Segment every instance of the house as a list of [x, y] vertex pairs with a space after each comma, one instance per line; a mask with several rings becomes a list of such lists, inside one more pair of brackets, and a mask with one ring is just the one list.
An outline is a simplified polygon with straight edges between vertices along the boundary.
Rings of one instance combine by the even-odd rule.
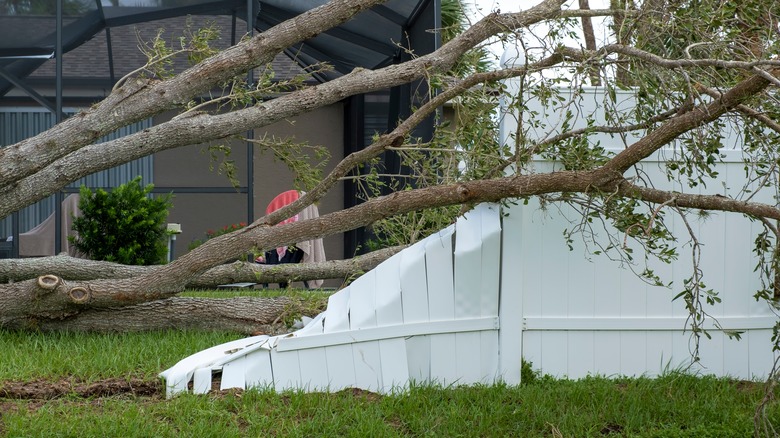
[[[147, 62], [138, 45], [152, 40], [160, 32], [167, 41], [174, 41], [189, 27], [197, 29], [211, 24], [220, 30], [219, 48], [229, 47], [247, 33], [246, 16], [253, 16], [254, 32], [259, 32], [326, 1], [297, 1], [263, 0], [249, 3], [235, 0], [144, 0], [140, 1], [106, 0], [95, 4], [85, 1], [64, 2], [62, 34], [61, 81], [57, 81], [56, 11], [24, 9], [24, 5], [0, 10], [0, 146], [11, 144], [51, 127], [59, 107], [66, 117], [106, 96], [118, 79]], [[293, 178], [288, 169], [243, 142], [233, 140], [231, 159], [235, 159], [239, 188], [234, 188], [225, 176], [209, 170], [211, 158], [204, 144], [169, 150], [83, 179], [63, 189], [64, 193], [74, 192], [82, 184], [92, 187], [113, 187], [142, 174], [144, 183], [154, 183], [157, 191], [174, 193], [174, 205], [168, 220], [182, 225], [175, 254], [183, 254], [192, 240], [203, 238], [207, 230], [255, 219], [263, 214], [267, 203], [278, 193], [291, 188]], [[378, 68], [407, 59], [410, 55], [398, 46], [406, 44], [418, 54], [431, 52], [438, 44], [438, 33], [429, 31], [439, 26], [438, 2], [432, 0], [391, 1], [367, 11], [345, 24], [285, 51], [272, 62], [277, 81], [301, 74], [310, 65], [325, 61], [334, 69], [313, 74], [308, 84], [312, 85], [341, 76], [356, 67]], [[383, 132], [403, 113], [409, 111], [415, 98], [412, 85], [348, 98], [330, 106], [253, 131], [254, 137], [292, 138], [328, 148], [331, 154], [330, 168], [348, 153], [362, 149], [376, 132]], [[26, 231], [53, 213], [55, 202], [53, 197], [0, 220], [0, 238]], [[325, 246], [329, 260], [353, 256], [361, 239], [359, 231], [326, 238]], [[355, 205], [355, 184], [348, 182], [320, 202], [320, 214]], [[121, 136], [170, 119], [174, 114], [168, 113], [135, 124], [109, 137]], [[419, 136], [431, 136], [432, 121], [418, 130]], [[390, 153], [386, 159], [387, 166], [397, 166], [397, 159]], [[177, 62], [175, 70], [186, 68], [185, 63]]]

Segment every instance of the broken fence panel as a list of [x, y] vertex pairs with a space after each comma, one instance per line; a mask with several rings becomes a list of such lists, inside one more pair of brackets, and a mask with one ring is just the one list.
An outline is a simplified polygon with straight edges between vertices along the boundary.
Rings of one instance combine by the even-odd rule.
[[169, 394], [186, 391], [194, 373], [193, 391], [204, 393], [212, 386], [213, 372], [222, 371], [221, 388], [246, 387], [272, 387], [279, 392], [290, 389], [337, 391], [351, 386], [384, 393], [407, 388], [412, 381], [433, 381], [445, 384], [487, 383], [491, 377], [498, 375], [498, 278], [500, 255], [500, 220], [496, 206], [477, 206], [477, 208], [451, 226], [420, 241], [381, 264], [329, 298], [327, 309], [296, 332], [283, 336], [251, 338], [224, 344], [191, 356], [162, 374], [168, 382]]

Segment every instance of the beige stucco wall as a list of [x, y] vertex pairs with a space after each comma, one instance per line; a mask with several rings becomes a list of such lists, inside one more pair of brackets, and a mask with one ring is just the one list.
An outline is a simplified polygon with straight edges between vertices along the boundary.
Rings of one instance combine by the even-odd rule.
[[[193, 240], [203, 238], [207, 230], [213, 230], [232, 224], [247, 221], [246, 194], [233, 192], [220, 194], [175, 194], [168, 221], [181, 223], [183, 232], [177, 238], [175, 252], [176, 256], [182, 255]], [[332, 153], [327, 172], [343, 157], [344, 142], [343, 123], [343, 104], [335, 104], [310, 113], [257, 130], [254, 135], [259, 139], [262, 135], [290, 138], [327, 147]], [[156, 154], [154, 162], [154, 182], [156, 187], [192, 187], [207, 186], [230, 187], [230, 183], [225, 176], [210, 170], [210, 156], [205, 145], [193, 145]], [[279, 193], [292, 188], [293, 174], [281, 163], [274, 161], [270, 153], [256, 151], [254, 161], [254, 202], [255, 218], [262, 216], [268, 203]], [[246, 185], [246, 142], [233, 141], [231, 157], [237, 166], [237, 176], [241, 185]], [[325, 214], [344, 208], [343, 188], [340, 184], [319, 203], [320, 214]], [[343, 259], [343, 235], [328, 236], [324, 241], [327, 259]], [[156, 117], [155, 124], [171, 119], [169, 114]]]

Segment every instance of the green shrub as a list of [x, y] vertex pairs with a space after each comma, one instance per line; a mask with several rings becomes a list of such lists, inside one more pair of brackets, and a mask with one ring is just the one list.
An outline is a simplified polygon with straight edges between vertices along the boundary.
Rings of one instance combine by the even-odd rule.
[[83, 215], [74, 219], [73, 228], [77, 236], [68, 237], [79, 251], [94, 260], [102, 260], [131, 265], [148, 265], [165, 263], [167, 254], [167, 233], [166, 224], [171, 195], [153, 198], [149, 196], [154, 185], [149, 184], [145, 188], [141, 187], [140, 176], [125, 184], [121, 185], [110, 192], [98, 188], [94, 193], [88, 188], [81, 186], [79, 207]]
[[530, 384], [536, 383], [540, 378], [540, 371], [534, 370], [532, 362], [527, 361], [524, 359], [522, 359], [521, 368], [521, 384], [525, 385]]

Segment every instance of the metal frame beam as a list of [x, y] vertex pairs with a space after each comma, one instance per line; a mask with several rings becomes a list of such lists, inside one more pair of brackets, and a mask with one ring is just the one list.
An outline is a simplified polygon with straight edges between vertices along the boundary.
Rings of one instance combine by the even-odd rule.
[[[393, 56], [398, 48], [395, 45], [378, 41], [365, 36], [342, 28], [337, 27], [325, 31], [323, 34], [361, 46], [386, 56]], [[265, 5], [263, 8], [264, 13], [262, 17], [263, 21], [269, 25], [269, 27], [280, 23], [295, 17], [297, 15], [270, 5]]]
[[[247, 186], [247, 223], [254, 223], [254, 144], [252, 141], [254, 138], [254, 129], [250, 129], [247, 133], [246, 163], [247, 167], [246, 175], [247, 179], [246, 188]], [[246, 0], [246, 7], [247, 17], [253, 17], [246, 20], [247, 30], [247, 34], [250, 38], [253, 36], [257, 13], [255, 7], [259, 10], [260, 6], [256, 0]], [[250, 69], [247, 73], [247, 84], [252, 86], [255, 80], [254, 75], [254, 69]]]
[[[59, 124], [62, 120], [63, 116], [62, 109], [63, 101], [62, 97], [63, 63], [63, 4], [64, 0], [56, 0], [56, 35], [55, 52], [56, 66], [55, 71], [56, 79], [55, 83], [56, 95], [55, 124]], [[59, 190], [55, 195], [55, 236], [54, 249], [55, 255], [60, 253], [62, 249], [62, 208], [63, 194]]]
[[39, 104], [53, 113], [56, 112], [56, 107], [43, 96], [30, 87], [22, 80], [5, 69], [4, 67], [0, 66], [0, 76], [15, 86], [23, 91]]
[[124, 15], [109, 16], [105, 17], [105, 25], [108, 27], [115, 27], [182, 16], [191, 15], [228, 15], [232, 14], [234, 10], [241, 7], [242, 0], [233, 0], [233, 2], [227, 2], [223, 0], [182, 7], [159, 9], [151, 11]]
[[383, 5], [377, 5], [369, 10], [396, 24], [400, 26], [406, 26], [407, 18], [402, 15], [397, 13], [394, 11]]

